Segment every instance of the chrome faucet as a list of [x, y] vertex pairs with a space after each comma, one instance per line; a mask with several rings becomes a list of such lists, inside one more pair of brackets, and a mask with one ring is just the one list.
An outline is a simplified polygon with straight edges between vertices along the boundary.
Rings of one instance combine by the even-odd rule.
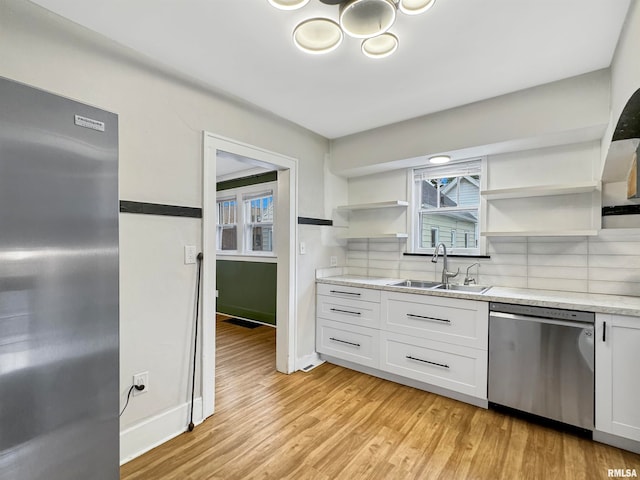
[[472, 283], [477, 284], [476, 279], [470, 276], [469, 271], [472, 267], [481, 265], [477, 262], [472, 264], [467, 267], [466, 272], [465, 278], [463, 284], [465, 285], [469, 285]]
[[437, 263], [439, 249], [442, 247], [443, 251], [443, 264], [442, 279], [442, 283], [445, 287], [449, 285], [449, 279], [456, 277], [459, 273], [459, 268], [455, 273], [448, 271], [448, 265], [446, 245], [443, 243], [439, 243], [436, 247], [431, 261], [434, 263]]

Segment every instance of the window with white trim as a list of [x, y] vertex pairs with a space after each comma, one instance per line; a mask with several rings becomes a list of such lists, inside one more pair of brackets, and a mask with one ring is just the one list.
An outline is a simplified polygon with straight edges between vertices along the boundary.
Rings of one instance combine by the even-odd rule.
[[217, 205], [218, 209], [217, 216], [217, 250], [226, 251], [237, 251], [237, 202], [235, 197], [217, 200]]
[[252, 185], [218, 192], [217, 199], [217, 252], [222, 254], [243, 255], [266, 255], [270, 256], [274, 255], [275, 195], [275, 181], [267, 184]]
[[480, 193], [482, 166], [480, 159], [435, 166], [430, 166], [413, 169], [413, 251], [417, 253], [433, 253], [434, 248], [441, 242], [445, 244], [449, 252], [464, 255], [480, 255], [480, 223], [481, 210]]
[[245, 213], [245, 232], [246, 238], [245, 243], [247, 251], [256, 252], [273, 252], [273, 224], [274, 214], [273, 193], [270, 191], [258, 194], [248, 195], [244, 195]]

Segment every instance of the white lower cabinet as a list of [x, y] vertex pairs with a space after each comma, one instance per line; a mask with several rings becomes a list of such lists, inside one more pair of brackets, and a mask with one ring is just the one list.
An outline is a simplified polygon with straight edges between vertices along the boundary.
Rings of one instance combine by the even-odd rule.
[[640, 442], [640, 318], [605, 314], [598, 314], [596, 318], [596, 365], [595, 369], [596, 411], [596, 430]]
[[323, 319], [317, 320], [317, 350], [322, 353], [338, 358], [370, 367], [378, 368], [379, 362], [379, 330]]
[[381, 340], [381, 350], [380, 369], [389, 372], [476, 397], [487, 398], [487, 352], [482, 350], [389, 332], [382, 331], [380, 336]]
[[316, 347], [318, 352], [332, 358], [349, 361], [351, 365], [371, 367], [402, 382], [401, 378], [433, 386], [458, 398], [452, 391], [471, 402], [470, 396], [485, 402], [487, 398], [488, 328], [488, 306], [487, 302], [427, 295], [394, 292], [318, 284]]

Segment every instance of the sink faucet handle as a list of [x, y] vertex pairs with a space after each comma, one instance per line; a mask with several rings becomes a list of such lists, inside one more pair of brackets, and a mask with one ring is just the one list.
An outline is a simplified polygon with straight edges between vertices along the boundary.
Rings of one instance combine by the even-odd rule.
[[477, 283], [475, 279], [470, 276], [469, 272], [472, 267], [481, 265], [477, 262], [468, 266], [466, 270], [466, 273], [464, 281], [464, 285], [468, 285], [471, 283]]

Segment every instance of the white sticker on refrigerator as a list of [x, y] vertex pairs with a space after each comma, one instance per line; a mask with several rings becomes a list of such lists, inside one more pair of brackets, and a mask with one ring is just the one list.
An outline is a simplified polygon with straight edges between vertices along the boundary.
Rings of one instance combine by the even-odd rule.
[[75, 115], [75, 124], [79, 126], [99, 131], [104, 132], [105, 130], [105, 123], [103, 122], [79, 115]]

